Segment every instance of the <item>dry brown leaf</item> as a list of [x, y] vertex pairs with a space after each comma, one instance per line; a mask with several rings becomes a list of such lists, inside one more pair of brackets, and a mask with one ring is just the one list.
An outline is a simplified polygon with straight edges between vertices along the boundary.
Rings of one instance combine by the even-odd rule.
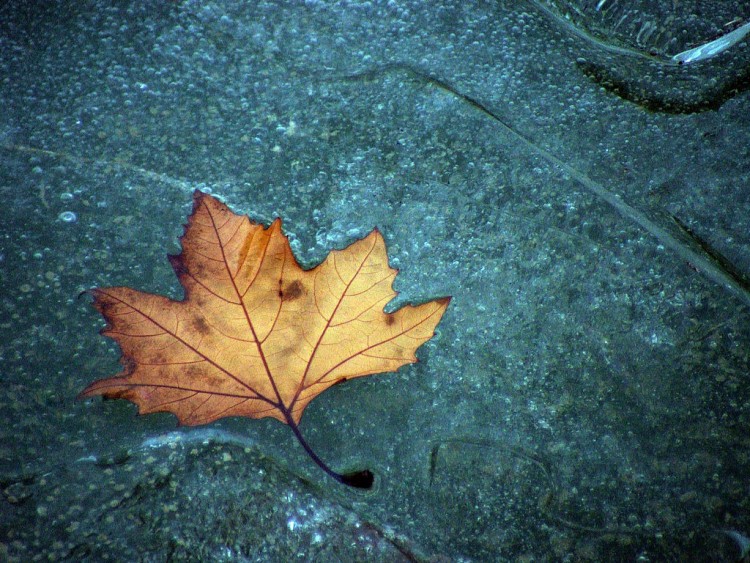
[[94, 305], [108, 323], [102, 334], [116, 340], [122, 351], [123, 371], [114, 377], [94, 381], [80, 395], [127, 399], [137, 404], [141, 414], [164, 411], [173, 413], [184, 425], [200, 425], [228, 416], [273, 417], [291, 426], [304, 448], [325, 471], [343, 483], [367, 487], [373, 482], [369, 470], [342, 476], [326, 466], [303, 439], [298, 427], [302, 413], [311, 400], [330, 386], [350, 378], [397, 370], [401, 365], [416, 362], [415, 350], [431, 337], [451, 298], [445, 298], [387, 313], [382, 308], [397, 295], [391, 285], [398, 271], [389, 267], [384, 241], [377, 230], [343, 250], [331, 252], [319, 266], [303, 271], [293, 255], [278, 218], [267, 229], [236, 213], [213, 197], [196, 190], [193, 210], [181, 238], [182, 254], [168, 258], [186, 294], [180, 301], [123, 287], [93, 289]]

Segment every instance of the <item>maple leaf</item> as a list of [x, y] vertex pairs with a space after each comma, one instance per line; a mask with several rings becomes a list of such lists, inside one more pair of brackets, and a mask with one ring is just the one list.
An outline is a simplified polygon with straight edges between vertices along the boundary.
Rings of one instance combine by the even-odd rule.
[[341, 251], [333, 251], [314, 269], [301, 269], [277, 218], [267, 229], [232, 211], [212, 196], [195, 190], [193, 210], [181, 239], [182, 253], [168, 258], [185, 292], [181, 302], [125, 287], [91, 289], [93, 304], [108, 324], [100, 333], [115, 340], [121, 348], [123, 370], [115, 376], [94, 381], [78, 397], [124, 398], [137, 404], [139, 413], [172, 412], [183, 425], [201, 425], [229, 416], [273, 417], [289, 425], [305, 450], [322, 469], [342, 483], [367, 488], [374, 478], [368, 470], [342, 475], [330, 469], [307, 444], [298, 427], [303, 411], [312, 399], [331, 386], [350, 378], [397, 370], [401, 365], [416, 362], [415, 349], [430, 339], [451, 298], [446, 297], [416, 306], [407, 305], [390, 314], [382, 310], [397, 294], [391, 287], [398, 270], [389, 267], [383, 238], [377, 230]]

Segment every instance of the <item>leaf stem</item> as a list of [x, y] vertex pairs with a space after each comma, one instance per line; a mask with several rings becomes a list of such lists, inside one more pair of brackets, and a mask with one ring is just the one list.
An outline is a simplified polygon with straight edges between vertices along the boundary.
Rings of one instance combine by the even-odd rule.
[[295, 436], [306, 452], [317, 465], [327, 474], [340, 483], [353, 487], [367, 489], [371, 488], [374, 478], [373, 474], [367, 469], [350, 473], [342, 474], [331, 469], [314, 451], [304, 438], [298, 426], [292, 418], [290, 413], [285, 412], [286, 422], [291, 428]]

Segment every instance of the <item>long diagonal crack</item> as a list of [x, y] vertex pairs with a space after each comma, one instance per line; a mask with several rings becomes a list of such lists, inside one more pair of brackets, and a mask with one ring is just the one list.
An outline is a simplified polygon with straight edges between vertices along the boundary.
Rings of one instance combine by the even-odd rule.
[[622, 216], [638, 225], [653, 236], [662, 244], [674, 252], [678, 257], [692, 265], [703, 276], [731, 293], [746, 305], [750, 305], [750, 283], [743, 277], [728, 269], [718, 260], [698, 244], [689, 244], [650, 219], [641, 211], [632, 206], [598, 182], [536, 143], [478, 100], [464, 93], [444, 79], [411, 65], [403, 63], [393, 63], [361, 72], [329, 79], [356, 81], [372, 78], [394, 72], [401, 72], [438, 88], [461, 100], [494, 121], [511, 137], [531, 152], [541, 157], [560, 171], [574, 179], [593, 195], [610, 205]]

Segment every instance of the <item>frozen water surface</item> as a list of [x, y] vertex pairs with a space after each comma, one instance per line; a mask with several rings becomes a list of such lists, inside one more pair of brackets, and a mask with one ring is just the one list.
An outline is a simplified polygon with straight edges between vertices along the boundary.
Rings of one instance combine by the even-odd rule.
[[[735, 560], [750, 529], [748, 426], [750, 422], [750, 325], [748, 283], [750, 256], [748, 41], [742, 34], [750, 14], [744, 2], [552, 1], [444, 2], [239, 2], [5, 3], [0, 10], [0, 169], [2, 193], [0, 267], [2, 284], [0, 430], [0, 559], [184, 559], [238, 561], [339, 560]], [[400, 269], [398, 303], [454, 296], [436, 337], [419, 351], [420, 362], [392, 374], [359, 379], [332, 388], [309, 405], [300, 428], [321, 456], [338, 471], [367, 467], [376, 474], [376, 487], [365, 494], [337, 485], [311, 464], [287, 428], [273, 420], [221, 420], [207, 429], [178, 429], [171, 415], [136, 417], [133, 404], [74, 400], [85, 384], [118, 371], [118, 350], [97, 334], [102, 323], [81, 292], [97, 286], [126, 285], [179, 298], [181, 293], [164, 255], [174, 253], [196, 187], [219, 196], [236, 210], [266, 223], [280, 215], [301, 263], [312, 265], [378, 226], [386, 238], [392, 265]]]

